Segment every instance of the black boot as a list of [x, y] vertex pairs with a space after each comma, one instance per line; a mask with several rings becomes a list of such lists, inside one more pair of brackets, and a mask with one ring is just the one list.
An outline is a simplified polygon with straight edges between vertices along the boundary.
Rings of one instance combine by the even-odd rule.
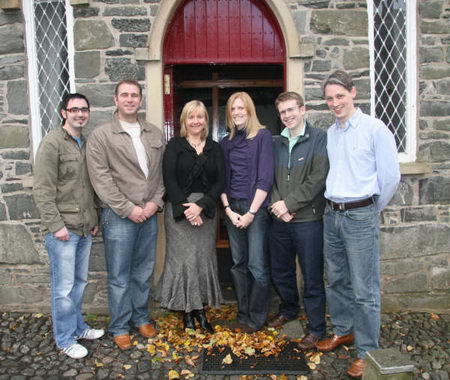
[[193, 312], [184, 312], [183, 321], [185, 330], [186, 328], [195, 330], [195, 325], [193, 316]]
[[212, 327], [209, 323], [206, 317], [205, 313], [203, 309], [199, 310], [194, 310], [193, 313], [194, 317], [199, 323], [202, 329], [203, 329], [212, 334], [213, 332], [214, 334], [214, 330]]

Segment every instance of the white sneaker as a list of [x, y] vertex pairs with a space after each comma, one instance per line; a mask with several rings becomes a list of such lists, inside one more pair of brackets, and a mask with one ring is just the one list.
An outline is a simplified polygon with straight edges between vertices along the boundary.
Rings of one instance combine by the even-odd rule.
[[76, 337], [78, 339], [91, 340], [95, 340], [101, 338], [105, 333], [103, 329], [93, 329], [89, 328], [85, 330], [80, 336]]
[[83, 346], [77, 343], [75, 343], [68, 347], [61, 350], [65, 353], [65, 354], [71, 358], [76, 359], [80, 359], [85, 357], [88, 353], [87, 349]]

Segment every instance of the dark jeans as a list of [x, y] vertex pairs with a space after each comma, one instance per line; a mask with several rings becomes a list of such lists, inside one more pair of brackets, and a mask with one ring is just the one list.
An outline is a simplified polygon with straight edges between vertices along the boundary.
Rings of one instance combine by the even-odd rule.
[[[256, 329], [262, 328], [266, 322], [270, 303], [270, 276], [268, 246], [268, 235], [270, 219], [266, 208], [261, 207], [258, 211], [252, 223], [245, 229], [237, 229], [227, 217], [225, 221], [229, 237], [233, 263], [231, 270], [232, 277], [236, 294], [238, 307], [238, 321]], [[249, 207], [249, 202], [245, 200], [230, 199], [230, 205], [232, 210], [242, 215], [248, 211]]]
[[282, 301], [279, 307], [279, 314], [291, 319], [296, 318], [299, 311], [299, 296], [296, 278], [296, 255], [298, 258], [304, 281], [304, 287], [303, 300], [309, 326], [308, 327], [309, 332], [317, 336], [323, 336], [326, 330], [325, 311], [326, 298], [323, 278], [324, 268], [323, 243], [323, 226], [322, 221], [287, 223], [273, 220], [270, 231], [271, 273], [274, 286]]

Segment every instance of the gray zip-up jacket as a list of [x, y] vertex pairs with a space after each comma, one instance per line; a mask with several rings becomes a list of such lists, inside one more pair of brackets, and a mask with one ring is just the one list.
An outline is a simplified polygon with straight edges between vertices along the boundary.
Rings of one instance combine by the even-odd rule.
[[49, 132], [42, 141], [37, 152], [34, 168], [33, 196], [41, 217], [41, 230], [43, 234], [56, 232], [65, 226], [70, 231], [81, 236], [87, 236], [91, 230], [98, 222], [98, 216], [94, 198], [95, 194], [90, 182], [86, 165], [84, 139], [82, 138], [83, 144], [81, 148], [65, 129], [61, 126]]
[[290, 154], [288, 137], [280, 136], [274, 136], [274, 147], [275, 179], [271, 195], [271, 204], [283, 199], [289, 211], [295, 214], [291, 222], [302, 222], [322, 219], [325, 206], [324, 192], [326, 179], [329, 168], [326, 146], [326, 132], [312, 126], [307, 122], [304, 135], [299, 137]]
[[138, 121], [141, 127], [141, 139], [147, 155], [149, 173], [147, 179], [139, 164], [137, 155], [130, 136], [123, 130], [115, 112], [112, 122], [101, 126], [93, 130], [88, 139], [87, 146], [87, 163], [92, 184], [101, 202], [101, 207], [109, 207], [117, 214], [123, 218], [129, 217], [135, 205], [143, 207], [150, 200], [162, 208], [164, 203], [162, 199], [164, 194], [164, 188], [162, 174], [162, 161], [165, 145], [164, 135], [160, 129], [139, 117]]

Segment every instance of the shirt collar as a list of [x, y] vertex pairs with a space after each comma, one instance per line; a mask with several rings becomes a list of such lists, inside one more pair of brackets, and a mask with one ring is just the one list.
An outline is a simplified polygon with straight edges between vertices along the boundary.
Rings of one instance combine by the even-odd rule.
[[355, 110], [357, 111], [345, 122], [345, 126], [343, 127], [342, 128], [337, 120], [335, 124], [337, 128], [341, 130], [346, 131], [349, 127], [356, 128], [358, 125], [358, 123], [362, 115], [362, 112], [360, 108], [359, 107]]
[[281, 133], [281, 136], [285, 137], [289, 139], [297, 139], [305, 135], [306, 127], [306, 122], [304, 122], [303, 125], [301, 132], [296, 136], [292, 138], [290, 136], [289, 130], [286, 126]]

